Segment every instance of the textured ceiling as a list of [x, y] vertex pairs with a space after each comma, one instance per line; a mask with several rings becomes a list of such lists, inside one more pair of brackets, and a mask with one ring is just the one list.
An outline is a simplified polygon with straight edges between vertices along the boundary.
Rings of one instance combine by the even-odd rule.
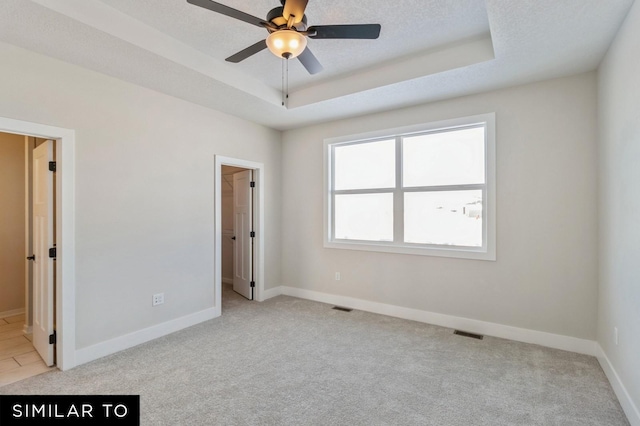
[[[320, 25], [362, 23], [382, 23], [381, 37], [377, 40], [309, 40], [309, 47], [325, 68], [323, 72], [313, 76], [309, 75], [297, 61], [292, 61], [289, 71], [291, 88], [322, 81], [385, 61], [389, 61], [449, 43], [489, 32], [489, 26], [484, 0], [408, 0], [377, 2], [333, 0], [310, 0], [305, 12], [309, 25]], [[187, 4], [185, 0], [99, 0], [215, 58], [223, 59], [266, 37], [267, 31], [249, 24]], [[281, 60], [266, 50], [234, 66], [278, 90], [281, 86]], [[218, 0], [225, 4], [264, 19], [269, 10], [280, 5], [279, 0]]]
[[[0, 12], [0, 40], [238, 116], [278, 129], [286, 129], [329, 120], [391, 109], [596, 69], [634, 0], [402, 0], [396, 1], [310, 0], [306, 12], [310, 25], [357, 23], [381, 23], [382, 29], [379, 40], [309, 40], [309, 46], [326, 70], [311, 77], [296, 60], [290, 62], [290, 101], [288, 109], [280, 106], [281, 61], [265, 50], [239, 64], [224, 63], [224, 58], [265, 37], [265, 30], [189, 4], [184, 0], [4, 0]], [[279, 4], [278, 0], [219, 0], [225, 4], [261, 18]]]

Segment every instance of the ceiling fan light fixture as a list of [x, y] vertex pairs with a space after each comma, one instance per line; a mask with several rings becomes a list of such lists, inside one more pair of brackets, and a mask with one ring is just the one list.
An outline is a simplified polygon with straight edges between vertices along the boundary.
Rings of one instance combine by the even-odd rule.
[[294, 30], [284, 29], [273, 32], [266, 39], [267, 46], [273, 54], [280, 58], [288, 58], [286, 59], [294, 58], [301, 54], [305, 49], [307, 44], [307, 40], [305, 36]]

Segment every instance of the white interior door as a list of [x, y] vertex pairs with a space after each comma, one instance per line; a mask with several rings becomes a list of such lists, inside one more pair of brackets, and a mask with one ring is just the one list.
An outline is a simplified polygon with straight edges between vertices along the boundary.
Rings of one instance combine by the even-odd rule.
[[54, 365], [54, 345], [49, 343], [49, 336], [54, 333], [54, 259], [49, 257], [49, 249], [54, 247], [53, 201], [53, 174], [49, 169], [49, 162], [53, 160], [53, 141], [49, 140], [34, 149], [33, 154], [33, 252], [35, 256], [33, 282], [33, 345], [48, 366]]
[[253, 300], [253, 288], [251, 287], [252, 277], [253, 258], [252, 253], [252, 239], [249, 235], [253, 229], [252, 222], [252, 189], [250, 185], [252, 178], [252, 170], [248, 170], [233, 174], [234, 206], [233, 205], [234, 214], [234, 231], [235, 235], [234, 248], [234, 263], [233, 286], [233, 290], [250, 300]]

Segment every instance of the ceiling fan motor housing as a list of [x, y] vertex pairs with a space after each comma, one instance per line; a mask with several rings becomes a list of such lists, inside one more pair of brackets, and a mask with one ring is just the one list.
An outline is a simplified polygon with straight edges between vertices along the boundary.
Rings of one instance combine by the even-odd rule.
[[[272, 23], [279, 28], [281, 27], [286, 28], [288, 21], [283, 17], [284, 13], [284, 7], [276, 7], [270, 11], [267, 15], [267, 21]], [[307, 28], [307, 18], [305, 14], [300, 22], [291, 26], [298, 31], [305, 31]]]

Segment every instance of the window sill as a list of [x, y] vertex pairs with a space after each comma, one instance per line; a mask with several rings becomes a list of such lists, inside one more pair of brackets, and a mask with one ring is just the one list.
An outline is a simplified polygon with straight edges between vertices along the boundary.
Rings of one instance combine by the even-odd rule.
[[377, 244], [373, 242], [331, 241], [324, 241], [324, 248], [354, 250], [416, 255], [442, 257], [477, 260], [496, 261], [496, 256], [495, 249], [469, 248], [463, 248], [457, 247], [453, 248], [437, 247], [421, 247], [381, 244]]

